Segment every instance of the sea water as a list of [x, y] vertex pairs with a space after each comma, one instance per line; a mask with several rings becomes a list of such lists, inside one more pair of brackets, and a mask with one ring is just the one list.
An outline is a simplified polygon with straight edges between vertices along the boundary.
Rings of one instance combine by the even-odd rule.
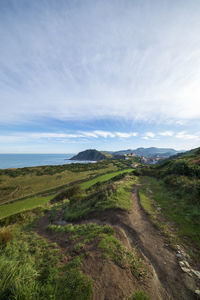
[[31, 167], [34, 166], [55, 165], [59, 165], [73, 163], [87, 163], [91, 161], [76, 161], [68, 160], [75, 154], [0, 154], [0, 169], [13, 168]]

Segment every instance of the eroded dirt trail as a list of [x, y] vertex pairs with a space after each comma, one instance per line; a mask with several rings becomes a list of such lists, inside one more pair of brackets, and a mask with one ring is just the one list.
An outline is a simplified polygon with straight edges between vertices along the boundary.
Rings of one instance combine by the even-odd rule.
[[139, 197], [138, 188], [136, 187], [132, 195], [133, 203], [133, 209], [127, 220], [122, 220], [128, 232], [129, 238], [131, 237], [131, 229], [128, 228], [129, 226], [134, 229], [134, 234], [138, 238], [136, 242], [137, 246], [141, 251], [149, 260], [154, 268], [158, 277], [158, 278], [166, 292], [164, 299], [182, 300], [183, 299], [195, 299], [193, 292], [195, 288], [195, 283], [194, 279], [180, 269], [175, 256], [175, 252], [169, 247], [168, 243], [167, 238], [163, 236], [159, 230], [149, 221], [148, 217], [142, 208], [140, 204]]
[[[148, 216], [141, 207], [137, 185], [132, 194], [133, 208], [130, 213], [125, 212], [118, 209], [112, 210], [108, 210], [104, 212], [92, 214], [90, 220], [84, 221], [84, 223], [93, 222], [113, 225], [121, 228], [129, 240], [131, 245], [137, 247], [139, 251], [143, 254], [144, 258], [148, 260], [153, 269], [154, 282], [154, 290], [156, 293], [153, 299], [168, 300], [188, 300], [197, 299], [194, 295], [195, 286], [195, 280], [181, 270], [176, 259], [175, 252], [169, 245], [169, 241], [156, 226], [151, 223]], [[158, 289], [155, 289], [156, 285]]]
[[[188, 300], [197, 299], [194, 295], [195, 285], [195, 280], [187, 274], [182, 271], [179, 266], [175, 255], [175, 251], [170, 248], [167, 238], [150, 221], [147, 215], [141, 207], [139, 198], [138, 187], [136, 186], [132, 194], [133, 209], [129, 213], [120, 209], [109, 209], [103, 212], [95, 212], [88, 216], [86, 221], [78, 222], [79, 224], [88, 223], [108, 224], [117, 228], [122, 231], [125, 239], [127, 239], [126, 244], [128, 243], [137, 248], [145, 260], [150, 265], [151, 274], [147, 288], [149, 290], [153, 300]], [[46, 229], [49, 223], [47, 215], [38, 222], [37, 232], [46, 238], [57, 242], [61, 248], [65, 247], [64, 237], [60, 236], [59, 241], [55, 234], [50, 234]], [[62, 216], [60, 216], [57, 222], [62, 221]]]

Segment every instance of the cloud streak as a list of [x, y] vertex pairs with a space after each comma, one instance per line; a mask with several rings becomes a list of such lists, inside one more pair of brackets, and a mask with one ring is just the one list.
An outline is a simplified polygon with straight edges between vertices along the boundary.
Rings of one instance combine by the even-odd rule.
[[89, 138], [94, 139], [101, 138], [105, 139], [110, 138], [129, 138], [138, 136], [138, 133], [134, 132], [130, 133], [122, 132], [113, 132], [100, 130], [96, 130], [94, 131], [82, 131], [84, 132], [79, 131], [72, 133], [63, 133], [45, 132], [41, 132], [25, 133], [27, 132], [21, 133], [17, 133], [9, 135], [0, 135], [0, 142], [5, 143], [3, 142], [8, 142], [23, 141], [29, 140], [50, 139], [57, 139], [59, 140], [70, 139]]
[[[1, 7], [0, 24], [1, 45], [0, 54], [0, 98], [1, 103], [0, 118], [1, 122], [24, 122], [39, 118], [47, 117], [62, 120], [83, 120], [107, 118], [121, 118], [135, 120], [162, 122], [169, 120], [175, 121], [196, 119], [200, 118], [200, 87], [199, 83], [200, 71], [200, 36], [199, 32], [200, 24], [200, 4], [196, 2], [190, 3], [184, 0], [182, 6], [177, 0], [173, 4], [169, 1], [154, 1], [153, 6], [151, 2], [144, 1], [139, 4], [135, 1], [84, 1], [84, 4], [77, 5], [76, 2], [64, 1], [57, 5], [50, 1], [35, 1], [30, 4], [29, 9], [24, 8], [21, 2], [11, 1], [12, 5], [10, 10], [6, 7]], [[92, 136], [113, 137], [108, 133], [94, 132]], [[121, 137], [126, 137], [120, 132]]]

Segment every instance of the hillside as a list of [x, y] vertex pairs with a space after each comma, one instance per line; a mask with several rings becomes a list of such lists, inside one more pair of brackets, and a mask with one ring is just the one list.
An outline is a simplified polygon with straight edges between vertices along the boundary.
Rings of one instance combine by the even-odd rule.
[[86, 160], [91, 161], [98, 161], [103, 160], [107, 158], [107, 156], [102, 153], [101, 152], [94, 149], [90, 149], [80, 152], [76, 155], [71, 158], [71, 160], [78, 160], [82, 161]]
[[142, 147], [140, 148], [134, 149], [122, 150], [114, 152], [112, 152], [112, 154], [117, 155], [122, 155], [134, 153], [135, 155], [149, 157], [159, 156], [160, 157], [165, 157], [174, 155], [180, 152], [170, 148], [155, 148], [157, 147], [143, 148]]
[[[163, 164], [156, 168], [139, 168], [137, 174], [129, 167], [131, 161], [110, 159], [90, 164], [77, 164], [16, 169], [12, 170], [0, 170], [0, 187], [3, 194], [1, 201], [0, 220], [0, 300], [14, 299], [99, 300], [107, 299], [118, 300], [166, 300], [170, 299], [183, 300], [195, 300], [197, 266], [196, 259], [200, 247], [198, 240], [200, 230], [198, 213], [194, 210], [196, 204], [187, 206], [187, 214], [184, 210], [186, 206], [183, 197], [179, 198], [173, 190], [169, 194], [169, 189], [165, 183], [157, 178], [158, 173], [167, 166]], [[187, 240], [180, 244], [177, 228], [177, 224], [183, 232], [186, 223], [188, 237], [197, 242], [198, 248], [185, 248]], [[175, 224], [169, 234], [168, 222], [166, 216], [171, 220], [165, 202], [169, 207], [171, 211], [175, 210], [177, 218], [184, 221]], [[190, 276], [181, 268], [177, 257], [177, 253], [186, 257], [181, 263], [190, 266]], [[196, 160], [196, 153], [184, 153], [187, 159]], [[137, 176], [140, 170], [147, 173], [152, 171], [151, 176]], [[188, 223], [189, 213], [192, 213], [192, 223]], [[188, 254], [181, 253], [190, 253], [192, 258], [188, 258]], [[4, 199], [10, 203], [5, 204]], [[183, 213], [187, 216], [185, 220]]]
[[[168, 218], [176, 222], [179, 227], [182, 236], [188, 236], [200, 250], [200, 243], [200, 148], [198, 148], [178, 155], [166, 160], [158, 165], [141, 170], [139, 173], [146, 177], [145, 181], [149, 183], [150, 188], [155, 191], [156, 195], [155, 197], [160, 205], [162, 206]], [[200, 258], [200, 252], [198, 249], [198, 255]]]

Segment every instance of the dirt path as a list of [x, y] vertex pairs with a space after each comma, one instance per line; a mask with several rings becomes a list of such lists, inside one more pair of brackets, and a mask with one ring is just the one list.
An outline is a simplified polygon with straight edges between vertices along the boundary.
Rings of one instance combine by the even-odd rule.
[[138, 239], [136, 243], [138, 248], [141, 250], [144, 255], [148, 258], [155, 270], [159, 280], [166, 292], [165, 299], [181, 300], [185, 299], [186, 300], [195, 299], [194, 292], [195, 287], [195, 283], [194, 279], [187, 274], [182, 271], [179, 266], [174, 251], [169, 247], [167, 239], [161, 233], [149, 220], [147, 215], [143, 210], [140, 204], [139, 197], [138, 188], [136, 187], [135, 191], [132, 195], [133, 201], [133, 208], [132, 212], [129, 216], [128, 220], [124, 220], [124, 226], [128, 225], [127, 226], [128, 236], [131, 237], [132, 233], [128, 227], [131, 226], [134, 230], [134, 235], [136, 231]]
[[[179, 266], [175, 255], [175, 251], [170, 248], [168, 240], [149, 220], [148, 216], [143, 210], [140, 204], [138, 189], [136, 186], [132, 194], [133, 208], [129, 213], [120, 209], [109, 209], [103, 212], [94, 212], [85, 220], [80, 223], [85, 223], [94, 222], [100, 224], [108, 224], [119, 227], [122, 230], [132, 246], [136, 246], [143, 256], [146, 261], [151, 265], [153, 279], [150, 283], [155, 294], [153, 300], [188, 300], [197, 299], [194, 295], [195, 286], [195, 280], [187, 274], [182, 271]], [[47, 238], [49, 234], [45, 231], [48, 224], [48, 218], [45, 218], [39, 222], [37, 232]], [[150, 285], [148, 289], [152, 289]], [[62, 243], [59, 244], [62, 248]]]
[[196, 286], [194, 277], [192, 278], [181, 270], [178, 264], [175, 251], [169, 246], [169, 241], [160, 231], [156, 226], [151, 223], [146, 212], [142, 209], [139, 197], [138, 188], [136, 185], [134, 192], [132, 193], [133, 207], [132, 211], [130, 213], [124, 212], [118, 209], [112, 210], [108, 210], [104, 212], [92, 214], [90, 220], [84, 221], [84, 223], [89, 222], [95, 222], [99, 223], [99, 219], [102, 223], [117, 226], [123, 229], [132, 246], [136, 246], [143, 255], [149, 261], [153, 268], [155, 280], [158, 286], [157, 295], [155, 295], [155, 299], [166, 300], [189, 300], [196, 299], [194, 292]]

